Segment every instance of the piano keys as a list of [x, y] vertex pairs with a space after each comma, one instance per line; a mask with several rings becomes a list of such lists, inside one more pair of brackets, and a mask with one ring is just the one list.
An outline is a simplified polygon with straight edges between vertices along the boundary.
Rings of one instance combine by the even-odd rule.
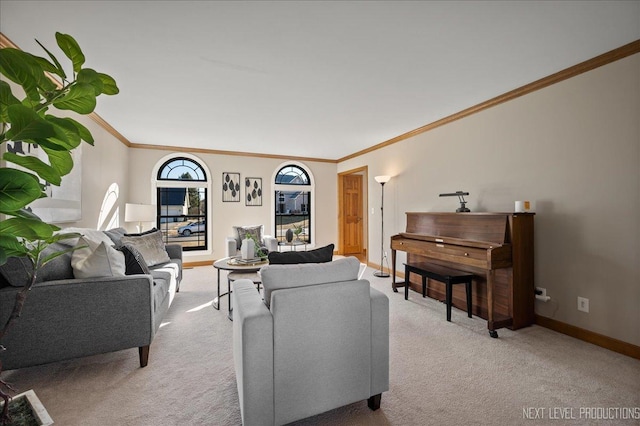
[[[422, 291], [421, 282], [414, 281], [410, 283], [396, 282], [396, 258], [398, 250], [406, 252], [408, 263], [423, 262], [445, 266], [474, 274], [472, 309], [473, 314], [486, 320], [491, 337], [497, 337], [497, 328], [508, 327], [515, 330], [530, 325], [534, 322], [534, 303], [535, 297], [534, 274], [533, 234], [534, 230], [533, 213], [449, 213], [407, 212], [406, 232], [391, 236], [392, 266], [392, 286], [394, 291], [406, 285], [417, 291]], [[427, 296], [444, 301], [445, 293], [444, 284], [429, 279]], [[453, 305], [466, 311], [466, 296], [463, 289], [454, 288]]]

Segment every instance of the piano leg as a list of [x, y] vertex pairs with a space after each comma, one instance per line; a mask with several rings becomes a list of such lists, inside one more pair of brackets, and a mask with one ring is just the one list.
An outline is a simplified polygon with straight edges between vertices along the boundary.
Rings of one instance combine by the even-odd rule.
[[492, 268], [487, 275], [487, 301], [488, 319], [487, 323], [490, 337], [494, 338], [498, 338], [498, 334], [494, 327], [493, 297], [493, 288], [494, 282], [495, 272]]

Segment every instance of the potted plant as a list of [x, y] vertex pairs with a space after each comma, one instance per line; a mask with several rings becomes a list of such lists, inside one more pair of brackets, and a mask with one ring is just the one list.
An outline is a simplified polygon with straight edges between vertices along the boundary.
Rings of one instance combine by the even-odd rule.
[[[0, 360], [3, 353], [2, 339], [20, 316], [29, 292], [37, 280], [38, 271], [48, 262], [72, 249], [44, 254], [44, 250], [53, 243], [77, 235], [56, 233], [61, 228], [44, 222], [26, 207], [38, 198], [46, 197], [45, 185], [60, 185], [63, 177], [73, 169], [72, 151], [84, 141], [93, 146], [94, 140], [89, 130], [74, 119], [67, 117], [61, 118], [49, 113], [49, 109], [66, 110], [81, 114], [89, 114], [94, 111], [97, 97], [102, 94], [115, 95], [119, 90], [114, 79], [106, 74], [84, 67], [85, 57], [78, 44], [72, 36], [56, 32], [55, 37], [58, 46], [73, 65], [70, 78], [56, 57], [36, 40], [46, 53], [49, 60], [8, 46], [0, 51], [0, 74], [22, 88], [24, 99], [18, 99], [7, 81], [0, 81], [0, 145], [13, 142], [13, 148], [2, 155], [3, 164], [0, 168], [0, 257], [0, 266], [13, 256], [27, 258], [33, 267], [29, 282], [18, 292], [13, 310], [4, 324], [0, 324]], [[8, 424], [9, 392], [11, 388], [2, 381], [0, 376], [0, 397], [4, 402], [0, 417], [0, 424]], [[15, 147], [39, 146], [47, 155], [47, 162], [31, 154], [29, 150]], [[19, 168], [7, 167], [8, 162]]]

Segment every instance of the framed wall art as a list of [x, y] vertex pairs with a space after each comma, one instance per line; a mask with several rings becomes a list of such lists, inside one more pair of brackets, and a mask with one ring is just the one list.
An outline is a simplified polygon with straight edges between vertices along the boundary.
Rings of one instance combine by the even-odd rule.
[[245, 180], [245, 189], [246, 193], [245, 198], [245, 202], [246, 206], [262, 206], [262, 178], [247, 177]]
[[227, 172], [223, 172], [222, 179], [222, 202], [240, 202], [240, 173]]

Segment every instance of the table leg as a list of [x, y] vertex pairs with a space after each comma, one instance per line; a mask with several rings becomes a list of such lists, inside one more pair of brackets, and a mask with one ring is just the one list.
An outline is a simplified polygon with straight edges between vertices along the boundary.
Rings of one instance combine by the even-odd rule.
[[216, 269], [217, 271], [217, 294], [216, 298], [214, 298], [212, 305], [216, 310], [220, 310], [220, 269]]

